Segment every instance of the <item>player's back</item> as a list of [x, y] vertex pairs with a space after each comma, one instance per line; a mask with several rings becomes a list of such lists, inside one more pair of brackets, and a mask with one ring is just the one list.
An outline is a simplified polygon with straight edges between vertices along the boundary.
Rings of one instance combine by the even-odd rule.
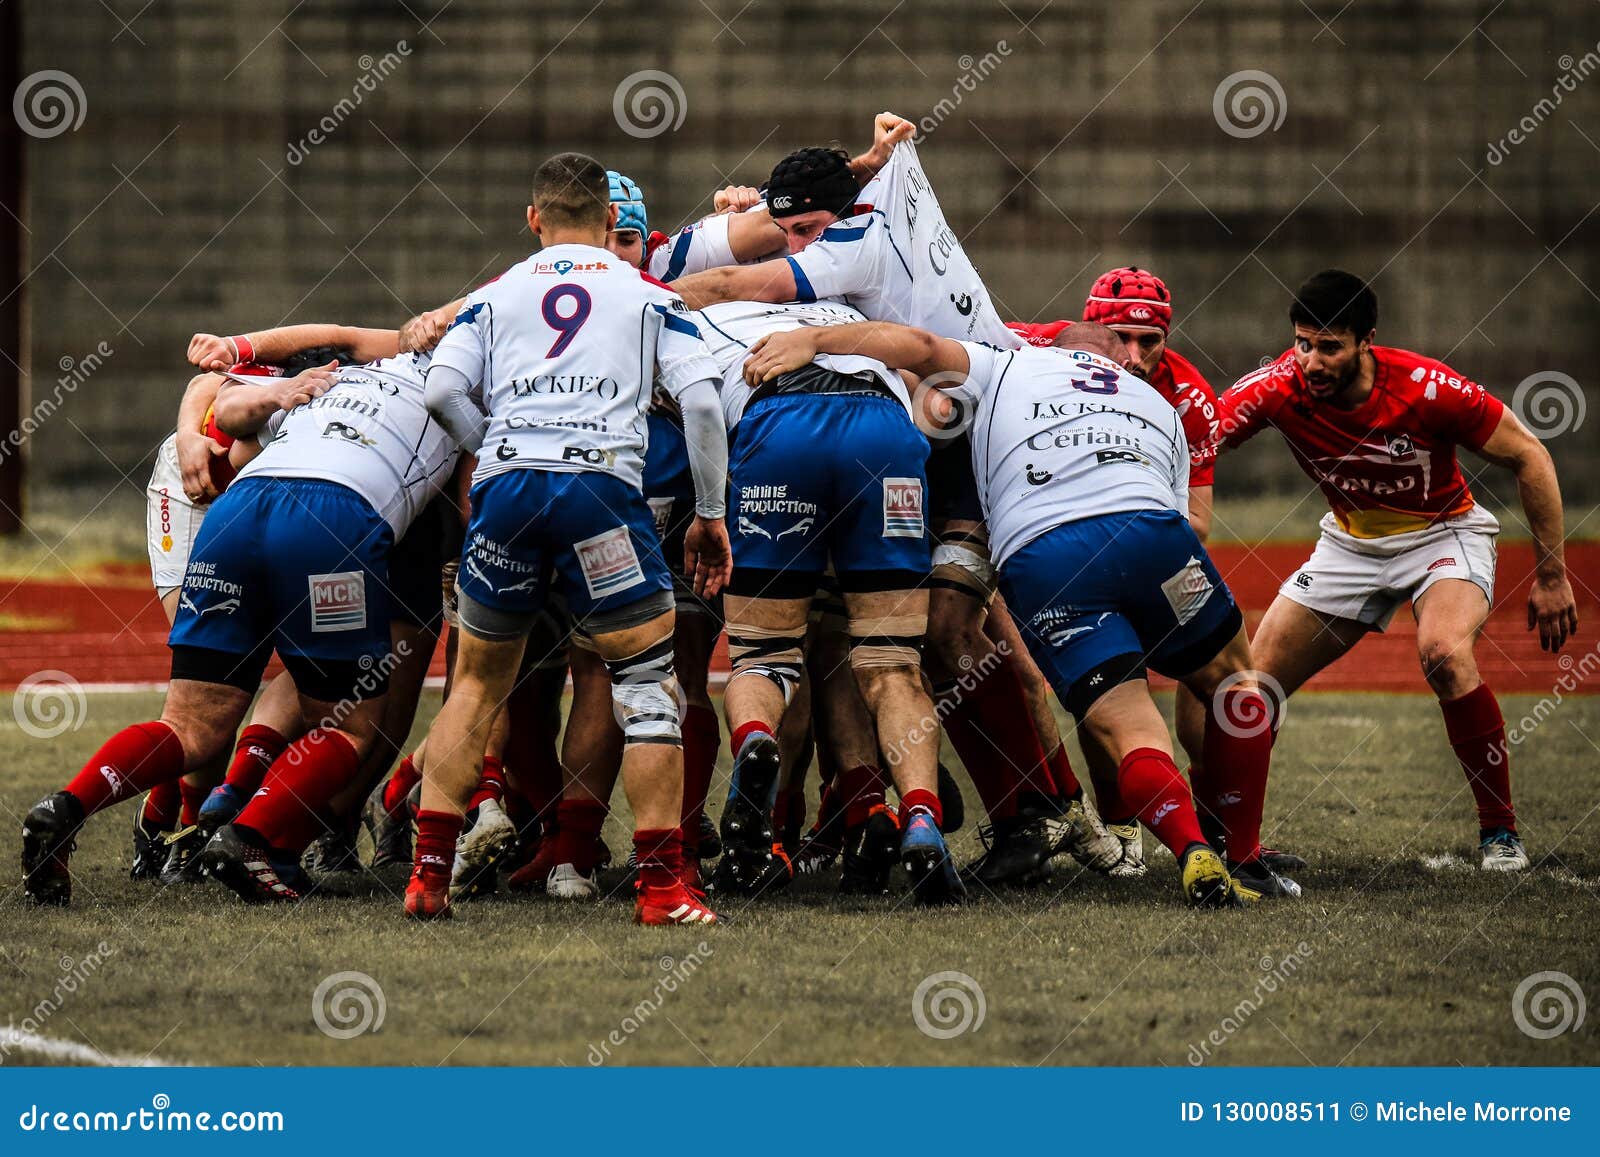
[[677, 296], [605, 250], [580, 244], [547, 246], [472, 294], [435, 355], [435, 362], [460, 366], [462, 356], [473, 362], [469, 378], [481, 377], [488, 426], [479, 457], [478, 480], [506, 470], [531, 466], [551, 470], [602, 470], [639, 486], [646, 435], [645, 415], [660, 357], [657, 341], [663, 328], [684, 330], [699, 352], [704, 352]]
[[429, 414], [423, 398], [427, 354], [406, 354], [341, 368], [332, 386], [323, 394], [287, 413], [275, 415], [261, 433], [266, 449], [241, 470], [240, 477], [260, 476], [314, 479], [339, 483], [359, 493], [390, 523], [399, 538], [447, 478], [456, 456], [456, 445]]
[[1081, 350], [1027, 348], [1005, 352], [968, 344], [974, 371], [983, 378], [981, 396], [972, 426], [974, 464], [997, 563], [1040, 534], [1065, 523], [1112, 513], [1168, 509], [1187, 514], [1189, 453], [1179, 414], [1152, 386], [1103, 357]]

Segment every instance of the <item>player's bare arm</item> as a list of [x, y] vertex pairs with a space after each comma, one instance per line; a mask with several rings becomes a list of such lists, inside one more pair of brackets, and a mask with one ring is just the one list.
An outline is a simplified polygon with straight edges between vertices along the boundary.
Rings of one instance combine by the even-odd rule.
[[1533, 538], [1537, 563], [1528, 605], [1528, 628], [1538, 630], [1542, 649], [1557, 653], [1569, 637], [1576, 635], [1578, 623], [1574, 593], [1568, 578], [1564, 558], [1564, 514], [1557, 473], [1549, 451], [1508, 409], [1479, 454], [1489, 461], [1512, 471], [1517, 480], [1520, 499]]
[[399, 332], [399, 352], [429, 352], [437, 345], [466, 301], [464, 296], [432, 310], [427, 311], [410, 319], [401, 326]]
[[185, 390], [178, 414], [175, 446], [184, 492], [192, 502], [209, 501], [217, 497], [219, 493], [211, 475], [211, 460], [227, 453], [226, 448], [202, 432], [206, 413], [211, 408], [223, 379], [216, 373], [202, 373], [192, 378]]
[[902, 141], [912, 137], [916, 130], [915, 124], [891, 112], [885, 111], [875, 116], [873, 144], [868, 151], [850, 160], [849, 167], [861, 185], [865, 185], [887, 164], [895, 146]]
[[745, 379], [754, 386], [807, 364], [819, 353], [871, 357], [894, 369], [904, 369], [924, 379], [940, 374], [940, 380], [931, 384], [954, 389], [964, 383], [970, 364], [966, 350], [957, 342], [937, 336], [928, 331], [886, 322], [869, 321], [822, 327], [817, 326], [766, 335], [752, 346], [745, 368]]
[[395, 355], [399, 350], [397, 331], [315, 323], [280, 327], [236, 337], [225, 337], [197, 332], [191, 339], [187, 350], [190, 363], [205, 370], [224, 370], [242, 361], [273, 363], [308, 349], [323, 347], [346, 349], [354, 360], [364, 362]]
[[794, 301], [797, 296], [797, 286], [792, 269], [787, 261], [765, 261], [754, 265], [732, 266], [711, 269], [675, 280], [672, 284], [673, 291], [679, 294], [691, 310], [722, 302], [742, 300], [778, 303]]
[[230, 380], [224, 383], [217, 393], [215, 404], [215, 416], [218, 428], [237, 438], [246, 438], [260, 430], [278, 410], [289, 411], [321, 395], [333, 384], [338, 368], [337, 362], [330, 362], [325, 366], [309, 369], [291, 378], [271, 380], [270, 384], [261, 386]]

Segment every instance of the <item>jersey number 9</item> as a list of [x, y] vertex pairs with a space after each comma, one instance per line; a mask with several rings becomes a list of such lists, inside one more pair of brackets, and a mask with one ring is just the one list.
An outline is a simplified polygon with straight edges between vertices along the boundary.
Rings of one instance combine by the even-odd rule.
[[[590, 315], [592, 304], [589, 293], [577, 284], [562, 284], [554, 287], [543, 298], [541, 309], [543, 319], [550, 327], [558, 332], [558, 336], [547, 352], [546, 358], [555, 358], [567, 349]], [[565, 299], [570, 299], [574, 304], [570, 314], [563, 314], [560, 303]]]

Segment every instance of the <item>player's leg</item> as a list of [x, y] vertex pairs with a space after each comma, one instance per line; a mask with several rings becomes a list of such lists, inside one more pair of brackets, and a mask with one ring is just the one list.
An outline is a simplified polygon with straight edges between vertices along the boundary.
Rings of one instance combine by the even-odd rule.
[[1495, 694], [1481, 676], [1472, 651], [1489, 612], [1488, 592], [1473, 581], [1452, 578], [1434, 581], [1417, 597], [1414, 608], [1418, 626], [1419, 655], [1427, 682], [1439, 700], [1447, 734], [1475, 800], [1483, 870], [1519, 871], [1530, 865], [1519, 835], [1511, 791], [1509, 751], [1503, 718]]
[[720, 852], [720, 836], [707, 818], [705, 810], [716, 766], [721, 736], [720, 723], [709, 693], [709, 671], [717, 639], [722, 629], [721, 599], [711, 606], [696, 599], [687, 599], [678, 591], [675, 643], [676, 662], [683, 698], [683, 733], [685, 770], [683, 827], [686, 857], [698, 877], [700, 860], [713, 858]]

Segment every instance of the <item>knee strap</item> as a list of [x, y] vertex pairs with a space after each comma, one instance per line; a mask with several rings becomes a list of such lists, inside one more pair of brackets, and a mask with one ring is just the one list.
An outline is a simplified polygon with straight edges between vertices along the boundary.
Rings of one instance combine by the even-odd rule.
[[884, 667], [903, 667], [920, 668], [920, 650], [927, 627], [927, 614], [905, 614], [854, 619], [849, 623], [850, 649], [850, 664], [853, 669]]
[[804, 633], [730, 622], [727, 629], [732, 675], [730, 679], [752, 674], [765, 676], [779, 687], [786, 705], [791, 701], [802, 677]]
[[681, 692], [675, 677], [673, 637], [669, 634], [640, 652], [623, 659], [605, 661], [610, 674], [614, 708], [627, 744], [649, 743], [681, 746]]

